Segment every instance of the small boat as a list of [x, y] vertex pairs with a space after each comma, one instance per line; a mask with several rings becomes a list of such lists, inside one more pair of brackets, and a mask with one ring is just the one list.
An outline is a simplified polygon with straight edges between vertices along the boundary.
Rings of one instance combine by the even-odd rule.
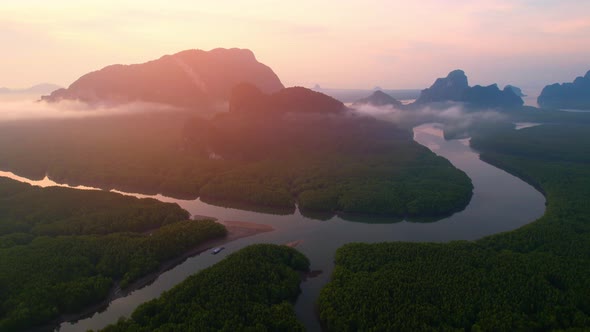
[[215, 249], [214, 247], [211, 253], [214, 254], [214, 255], [219, 253], [220, 252], [226, 248], [223, 247], [216, 247]]

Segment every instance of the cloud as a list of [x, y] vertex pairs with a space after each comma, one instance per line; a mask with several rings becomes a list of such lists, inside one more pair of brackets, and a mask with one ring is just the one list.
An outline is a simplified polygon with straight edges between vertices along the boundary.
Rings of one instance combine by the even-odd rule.
[[44, 102], [39, 102], [28, 100], [8, 100], [6, 101], [0, 101], [0, 122], [10, 122], [26, 120], [44, 120], [55, 119], [78, 118], [96, 117], [117, 115], [132, 114], [151, 111], [173, 111], [177, 109], [167, 105], [141, 102], [137, 102], [114, 106], [108, 106], [104, 105], [93, 107], [81, 102], [75, 101], [63, 101], [59, 103], [51, 104]]
[[456, 133], [465, 133], [474, 126], [483, 124], [487, 124], [505, 121], [508, 116], [494, 110], [466, 111], [461, 103], [455, 103], [442, 108], [426, 106], [416, 109], [397, 109], [391, 106], [378, 106], [366, 105], [354, 106], [351, 111], [359, 115], [370, 116], [380, 120], [391, 122], [403, 127], [412, 127], [422, 123], [434, 122], [443, 124], [446, 131]]
[[583, 34], [587, 34], [590, 29], [590, 20], [586, 18], [571, 18], [558, 21], [548, 22], [541, 24], [541, 29], [545, 32], [549, 33], [562, 35]]

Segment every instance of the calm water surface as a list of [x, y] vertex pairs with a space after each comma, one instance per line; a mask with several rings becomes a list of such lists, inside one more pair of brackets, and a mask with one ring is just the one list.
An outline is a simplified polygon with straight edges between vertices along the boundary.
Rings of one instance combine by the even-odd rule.
[[[301, 284], [302, 292], [295, 305], [297, 315], [310, 331], [316, 331], [320, 329], [315, 314], [315, 304], [321, 288], [328, 282], [334, 266], [333, 261], [336, 249], [346, 243], [357, 242], [407, 241], [414, 242], [445, 242], [455, 240], [475, 240], [484, 236], [515, 229], [542, 216], [545, 208], [545, 198], [532, 187], [515, 177], [479, 160], [479, 154], [470, 148], [468, 140], [445, 141], [440, 128], [435, 123], [414, 127], [414, 140], [429, 148], [435, 153], [448, 159], [471, 178], [474, 186], [474, 195], [466, 209], [447, 218], [431, 223], [414, 223], [405, 221], [388, 224], [350, 222], [337, 217], [322, 222], [304, 217], [297, 210], [294, 215], [280, 216], [212, 206], [197, 200], [180, 200], [158, 195], [153, 196], [123, 193], [139, 197], [152, 197], [167, 202], [174, 202], [195, 215], [211, 216], [221, 220], [247, 221], [272, 225], [275, 231], [237, 240], [225, 245], [226, 249], [217, 255], [203, 254], [190, 258], [183, 263], [160, 275], [152, 284], [133, 292], [125, 297], [114, 300], [105, 310], [80, 321], [62, 323], [57, 330], [63, 332], [102, 328], [123, 316], [127, 316], [140, 304], [156, 297], [193, 274], [221, 260], [227, 255], [253, 243], [270, 243], [283, 244], [293, 241], [303, 241], [296, 247], [311, 260], [311, 270], [322, 270], [322, 274]], [[0, 176], [5, 176], [40, 186], [56, 185], [52, 180], [31, 181], [7, 172], [0, 172]], [[81, 189], [92, 189], [85, 187], [77, 187]]]

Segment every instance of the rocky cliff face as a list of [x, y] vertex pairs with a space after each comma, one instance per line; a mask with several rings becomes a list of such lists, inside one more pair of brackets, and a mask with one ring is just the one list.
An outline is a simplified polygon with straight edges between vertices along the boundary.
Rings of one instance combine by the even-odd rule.
[[417, 105], [438, 102], [461, 102], [468, 103], [470, 107], [481, 108], [509, 108], [522, 106], [524, 103], [521, 97], [516, 95], [512, 88], [507, 87], [501, 91], [496, 84], [484, 87], [479, 85], [472, 87], [469, 86], [467, 77], [462, 70], [455, 70], [448, 74], [447, 78], [438, 78], [431, 87], [422, 91], [415, 104]]
[[432, 86], [422, 91], [419, 98], [417, 99], [416, 103], [420, 104], [433, 102], [454, 101], [463, 101], [463, 97], [465, 93], [469, 88], [467, 76], [465, 74], [462, 70], [455, 70], [450, 72], [446, 78], [438, 78]]
[[269, 67], [257, 61], [253, 53], [245, 49], [215, 49], [210, 51], [188, 50], [172, 55], [166, 55], [159, 59], [142, 64], [124, 65], [113, 65], [84, 75], [66, 89], [60, 89], [41, 99], [48, 102], [55, 102], [63, 100], [78, 100], [89, 103], [112, 103], [116, 104], [137, 101], [161, 103], [182, 107], [201, 106], [229, 99], [231, 91], [235, 85], [244, 82], [250, 83], [267, 93], [275, 92], [283, 88], [281, 81]]
[[506, 85], [504, 89], [510, 89], [519, 97], [526, 97], [526, 96], [522, 91], [521, 89], [515, 86], [511, 85]]
[[504, 90], [500, 90], [496, 84], [491, 84], [493, 85], [483, 87], [478, 85], [470, 88], [466, 90], [462, 101], [481, 108], [483, 107], [488, 108], [506, 108], [522, 106], [524, 103], [521, 97], [517, 96], [511, 88], [504, 88]]
[[590, 109], [590, 71], [588, 71], [585, 76], [576, 78], [573, 83], [554, 84], [546, 86], [538, 98], [538, 103], [541, 107], [546, 108], [575, 109]]

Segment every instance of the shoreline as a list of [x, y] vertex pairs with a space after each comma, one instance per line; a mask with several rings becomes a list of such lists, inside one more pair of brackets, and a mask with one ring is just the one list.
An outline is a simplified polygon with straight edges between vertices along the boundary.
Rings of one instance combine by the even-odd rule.
[[112, 301], [125, 297], [135, 291], [150, 285], [164, 273], [183, 263], [188, 259], [203, 253], [214, 247], [223, 245], [239, 239], [273, 231], [273, 226], [251, 222], [237, 221], [215, 221], [227, 227], [227, 234], [223, 237], [210, 239], [196, 246], [177, 257], [168, 260], [161, 263], [157, 270], [153, 271], [129, 284], [127, 288], [121, 289], [119, 285], [120, 281], [116, 281], [111, 288], [107, 297], [103, 300], [93, 305], [87, 307], [79, 312], [70, 314], [62, 314], [50, 323], [45, 325], [27, 330], [32, 332], [49, 331], [56, 331], [63, 323], [74, 322], [91, 317], [96, 313], [104, 311]]
[[[298, 211], [305, 217], [316, 220], [327, 220], [336, 217], [353, 222], [365, 222], [370, 219], [370, 223], [395, 223], [404, 221], [416, 223], [431, 223], [447, 218], [466, 209], [471, 201], [473, 194], [473, 187], [468, 200], [442, 213], [430, 213], [426, 212], [415, 215], [401, 215], [385, 213], [353, 212], [347, 212], [336, 210], [317, 211], [313, 210], [301, 210], [297, 201], [290, 207], [273, 207], [246, 203], [236, 200], [211, 199], [198, 195], [183, 193], [177, 193], [155, 189], [140, 188], [132, 185], [124, 185], [93, 183], [82, 180], [74, 181], [64, 178], [54, 179], [47, 171], [43, 178], [20, 174], [13, 170], [0, 167], [0, 177], [6, 177], [13, 180], [43, 187], [54, 186], [82, 190], [94, 190], [105, 191], [140, 198], [151, 198], [161, 200], [155, 196], [159, 195], [176, 200], [189, 201], [198, 199], [202, 202], [217, 207], [221, 207], [266, 214], [282, 215], [293, 215]], [[40, 184], [45, 181], [52, 182], [55, 184], [48, 183]]]

